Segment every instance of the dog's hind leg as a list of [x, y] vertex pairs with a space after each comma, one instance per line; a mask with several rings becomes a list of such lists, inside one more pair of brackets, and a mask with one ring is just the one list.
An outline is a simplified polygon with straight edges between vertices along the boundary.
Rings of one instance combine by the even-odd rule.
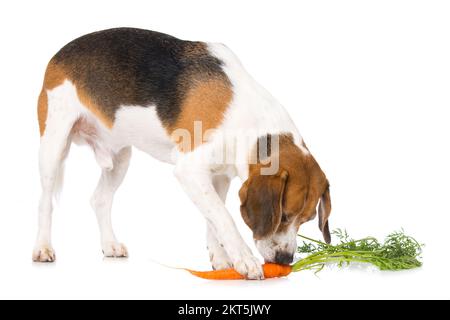
[[131, 155], [131, 147], [125, 147], [116, 154], [112, 156], [112, 166], [103, 167], [101, 176], [96, 189], [91, 199], [91, 204], [96, 214], [100, 230], [101, 242], [102, 249], [105, 257], [127, 257], [128, 253], [126, 247], [117, 241], [116, 237], [113, 231], [111, 216], [113, 197], [116, 191], [122, 182], [124, 178], [128, 168]]
[[55, 254], [51, 242], [51, 231], [53, 202], [53, 198], [62, 185], [63, 171], [64, 162], [69, 150], [71, 142], [71, 130], [79, 115], [75, 108], [69, 105], [67, 97], [64, 91], [64, 84], [50, 92], [43, 90], [39, 98], [38, 110], [40, 119], [41, 133], [41, 137], [39, 155], [39, 165], [41, 180], [42, 192], [39, 205], [39, 217], [38, 234], [35, 246], [33, 252], [33, 261], [38, 262], [53, 262], [55, 259]]

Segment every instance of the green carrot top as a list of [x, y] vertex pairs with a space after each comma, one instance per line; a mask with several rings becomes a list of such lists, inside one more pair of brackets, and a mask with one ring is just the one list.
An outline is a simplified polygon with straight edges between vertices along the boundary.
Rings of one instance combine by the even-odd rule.
[[307, 256], [295, 263], [292, 267], [293, 271], [308, 270], [313, 270], [320, 271], [328, 263], [336, 263], [340, 267], [351, 262], [370, 263], [376, 266], [381, 270], [402, 270], [416, 268], [422, 266], [421, 257], [422, 249], [423, 245], [418, 242], [413, 238], [404, 234], [403, 230], [394, 232], [388, 235], [383, 243], [372, 237], [368, 237], [358, 240], [351, 239], [345, 230], [338, 229], [332, 232], [341, 242], [335, 245], [328, 244], [300, 235], [298, 236], [310, 242], [303, 241], [303, 244], [298, 247], [298, 252], [304, 254], [309, 254]]

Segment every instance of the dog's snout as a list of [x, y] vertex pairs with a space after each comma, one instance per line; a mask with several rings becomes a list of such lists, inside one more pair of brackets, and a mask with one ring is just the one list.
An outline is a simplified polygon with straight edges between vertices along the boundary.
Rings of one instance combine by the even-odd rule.
[[278, 251], [275, 256], [275, 262], [279, 264], [290, 264], [293, 260], [293, 255], [294, 254], [283, 251]]

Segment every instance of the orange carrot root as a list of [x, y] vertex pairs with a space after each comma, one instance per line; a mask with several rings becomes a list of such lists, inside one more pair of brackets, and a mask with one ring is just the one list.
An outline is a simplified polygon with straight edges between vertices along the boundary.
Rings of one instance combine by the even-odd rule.
[[[244, 279], [246, 278], [233, 269], [229, 269], [210, 271], [196, 271], [188, 269], [184, 269], [189, 272], [195, 276], [205, 279], [214, 280], [235, 280]], [[263, 267], [264, 274], [266, 279], [271, 278], [283, 277], [289, 275], [292, 271], [292, 267], [289, 265], [284, 265], [269, 263], [265, 263]]]

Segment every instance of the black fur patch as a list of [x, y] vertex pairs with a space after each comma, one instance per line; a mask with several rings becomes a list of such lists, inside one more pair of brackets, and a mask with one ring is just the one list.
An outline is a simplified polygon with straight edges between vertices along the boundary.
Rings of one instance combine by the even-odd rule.
[[221, 67], [222, 62], [209, 54], [204, 43], [198, 42], [184, 41], [168, 35], [156, 32], [131, 28], [116, 28], [97, 32], [83, 36], [69, 43], [58, 52], [52, 60], [56, 65], [61, 65], [78, 88], [83, 90], [95, 104], [99, 106], [106, 117], [114, 121], [116, 111], [122, 105], [133, 105], [146, 107], [152, 105], [156, 105], [158, 115], [163, 123], [170, 126], [174, 124], [180, 112], [180, 107], [187, 90], [197, 80], [212, 77], [226, 77]]

